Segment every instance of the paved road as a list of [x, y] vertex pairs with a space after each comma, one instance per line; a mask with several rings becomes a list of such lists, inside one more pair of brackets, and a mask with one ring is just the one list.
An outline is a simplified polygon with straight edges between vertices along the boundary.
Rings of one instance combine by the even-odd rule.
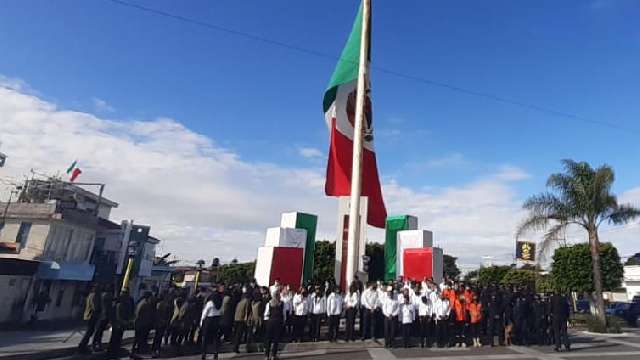
[[[436, 360], [594, 360], [640, 360], [640, 331], [633, 330], [632, 336], [618, 337], [609, 337], [591, 336], [584, 334], [577, 334], [572, 337], [572, 352], [554, 353], [551, 347], [522, 347], [518, 346], [506, 347], [499, 347], [436, 349], [411, 348], [407, 349], [385, 349], [374, 343], [346, 343], [332, 344], [323, 342], [312, 344], [289, 344], [281, 354], [281, 359], [328, 360], [384, 360], [388, 359], [413, 360], [423, 359]], [[221, 355], [220, 359], [254, 360], [265, 358], [260, 354], [235, 354], [230, 353]], [[167, 357], [164, 359], [179, 360], [196, 360], [201, 358], [198, 354], [178, 357]], [[83, 357], [76, 356], [64, 358], [66, 360], [100, 359], [97, 357]]]

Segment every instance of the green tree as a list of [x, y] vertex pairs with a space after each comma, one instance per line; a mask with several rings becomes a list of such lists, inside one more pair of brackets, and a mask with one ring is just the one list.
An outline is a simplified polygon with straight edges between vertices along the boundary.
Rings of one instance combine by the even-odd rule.
[[465, 274], [464, 279], [463, 277], [464, 282], [478, 282], [479, 276], [479, 271], [481, 270], [477, 269], [479, 270], [472, 270]]
[[602, 294], [603, 286], [602, 280], [598, 230], [600, 225], [605, 222], [613, 224], [625, 224], [640, 215], [640, 210], [628, 205], [620, 205], [611, 190], [614, 179], [614, 173], [611, 167], [604, 165], [594, 169], [587, 162], [578, 162], [571, 160], [563, 160], [564, 172], [553, 174], [547, 179], [547, 185], [552, 191], [533, 196], [524, 202], [523, 208], [529, 212], [529, 216], [518, 228], [516, 237], [520, 236], [529, 230], [545, 231], [544, 240], [541, 247], [541, 253], [559, 239], [569, 225], [575, 225], [585, 229], [588, 235], [592, 264], [593, 296], [596, 306], [596, 316], [604, 327], [606, 323], [604, 302]]
[[554, 292], [555, 289], [556, 291], [556, 286], [552, 276], [547, 274], [548, 275], [545, 275], [539, 274], [536, 280], [535, 287], [536, 292], [539, 293], [550, 293]]
[[335, 264], [335, 242], [331, 242], [326, 240], [321, 241], [316, 241], [315, 246], [314, 258], [313, 281], [315, 282], [324, 283], [324, 282], [334, 278]]
[[219, 266], [217, 270], [218, 270], [217, 281], [226, 284], [246, 283], [254, 279], [255, 269], [255, 261], [251, 262], [243, 263], [232, 263]]
[[504, 285], [519, 287], [523, 287], [527, 286], [531, 288], [531, 289], [535, 289], [536, 279], [536, 271], [527, 269], [520, 269], [510, 268], [501, 280], [500, 283]]
[[443, 272], [445, 277], [451, 279], [457, 279], [461, 272], [456, 263], [457, 258], [450, 255], [444, 254], [443, 257]]
[[494, 285], [500, 284], [507, 273], [511, 270], [511, 266], [497, 266], [493, 266], [479, 268], [478, 280], [479, 284], [483, 286]]
[[[559, 290], [566, 291], [573, 291], [581, 293], [591, 293], [595, 290], [595, 286], [593, 282], [592, 259], [590, 252], [590, 245], [586, 243], [569, 246], [556, 249], [553, 258], [551, 274], [554, 283]], [[616, 248], [611, 243], [601, 243], [599, 247], [599, 257], [601, 264], [601, 272], [602, 286], [603, 290], [610, 291], [619, 287], [621, 283], [623, 275], [623, 266], [621, 262]]]

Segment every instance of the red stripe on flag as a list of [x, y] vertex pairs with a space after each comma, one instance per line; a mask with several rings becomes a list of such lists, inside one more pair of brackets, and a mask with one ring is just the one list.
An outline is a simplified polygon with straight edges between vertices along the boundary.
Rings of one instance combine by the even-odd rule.
[[70, 179], [71, 182], [74, 182], [75, 180], [82, 172], [79, 168], [75, 168], [74, 170], [73, 168], [73, 172]]
[[[331, 196], [349, 196], [351, 188], [351, 180], [353, 149], [353, 142], [348, 138], [337, 130], [335, 126], [335, 119], [332, 119], [331, 141], [328, 160], [326, 181], [325, 186], [325, 194]], [[387, 214], [383, 198], [379, 179], [375, 153], [363, 147], [362, 172], [362, 187], [361, 196], [368, 196], [368, 216], [367, 221], [369, 225], [381, 228], [385, 228], [385, 222]]]

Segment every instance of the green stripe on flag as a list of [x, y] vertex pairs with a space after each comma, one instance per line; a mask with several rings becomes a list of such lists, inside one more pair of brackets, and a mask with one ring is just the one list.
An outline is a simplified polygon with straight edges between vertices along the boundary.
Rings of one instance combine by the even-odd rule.
[[67, 174], [70, 174], [76, 166], [77, 165], [77, 161], [78, 160], [74, 161], [66, 171]]
[[359, 9], [350, 35], [339, 59], [327, 89], [325, 93], [323, 102], [324, 112], [326, 112], [334, 101], [337, 91], [338, 86], [358, 79], [359, 60], [361, 40], [362, 24], [362, 4]]

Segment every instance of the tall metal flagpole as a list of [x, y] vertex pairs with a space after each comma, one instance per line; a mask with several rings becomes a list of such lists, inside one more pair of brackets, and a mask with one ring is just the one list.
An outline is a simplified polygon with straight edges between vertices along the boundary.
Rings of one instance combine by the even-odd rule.
[[345, 283], [348, 288], [356, 275], [359, 262], [358, 256], [359, 252], [359, 230], [360, 221], [359, 217], [360, 209], [362, 154], [363, 126], [364, 118], [364, 110], [366, 95], [366, 81], [368, 70], [369, 36], [370, 16], [371, 0], [363, 0], [363, 8], [361, 40], [357, 89], [356, 109], [354, 125], [353, 148], [352, 168], [349, 217], [347, 259], [346, 275]]

